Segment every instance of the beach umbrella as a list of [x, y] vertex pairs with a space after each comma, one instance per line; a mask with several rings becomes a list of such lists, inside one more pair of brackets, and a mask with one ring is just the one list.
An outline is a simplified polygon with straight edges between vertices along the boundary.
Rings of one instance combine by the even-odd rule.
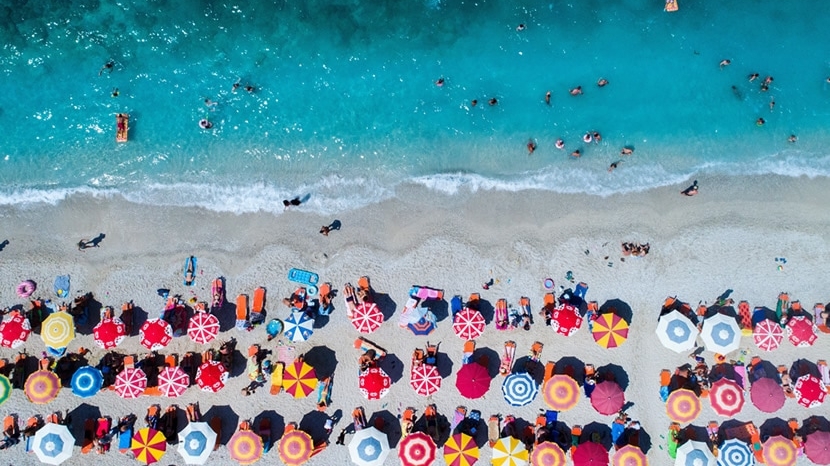
[[136, 431], [132, 438], [130, 449], [135, 459], [142, 463], [149, 464], [159, 461], [166, 451], [166, 439], [162, 432], [146, 427]]
[[665, 347], [679, 353], [686, 351], [694, 347], [697, 336], [699, 332], [693, 322], [679, 311], [675, 310], [663, 316], [659, 319], [656, 331], [658, 338]]
[[295, 398], [303, 398], [311, 394], [317, 387], [318, 381], [315, 369], [300, 359], [296, 359], [293, 363], [287, 366], [284, 371], [282, 384], [284, 389], [287, 393]]
[[792, 344], [797, 347], [805, 347], [812, 346], [817, 339], [818, 329], [812, 320], [807, 315], [800, 315], [798, 316], [790, 317], [787, 321], [786, 328], [789, 339]]
[[407, 326], [412, 333], [417, 336], [429, 335], [435, 330], [436, 326], [434, 322], [426, 317], [421, 317], [418, 321], [408, 324]]
[[473, 340], [481, 336], [486, 328], [486, 324], [485, 320], [480, 312], [473, 309], [466, 308], [455, 314], [452, 327], [455, 334], [463, 340]]
[[767, 465], [772, 466], [791, 466], [795, 465], [798, 453], [794, 443], [789, 439], [780, 435], [776, 435], [769, 438], [763, 445], [762, 455]]
[[609, 464], [609, 455], [607, 450], [601, 444], [591, 441], [587, 441], [578, 445], [576, 449], [572, 454], [572, 458], [575, 466], [584, 466], [607, 465]]
[[197, 370], [196, 379], [197, 384], [203, 391], [215, 393], [223, 388], [229, 377], [229, 373], [223, 364], [219, 361], [206, 361], [201, 364]]
[[198, 312], [189, 320], [187, 333], [191, 340], [198, 344], [206, 344], [214, 340], [219, 333], [220, 325], [217, 316], [206, 312]]
[[382, 466], [390, 452], [390, 448], [387, 435], [374, 427], [368, 427], [355, 432], [348, 446], [350, 455], [352, 462], [359, 466]]
[[371, 367], [359, 375], [359, 388], [366, 398], [370, 400], [380, 399], [387, 394], [391, 385], [391, 379], [380, 367]]
[[785, 395], [783, 389], [774, 379], [765, 377], [759, 379], [752, 384], [750, 390], [750, 398], [753, 404], [761, 411], [768, 413], [772, 413], [776, 412], [783, 407], [785, 400]]
[[704, 320], [701, 335], [704, 344], [707, 350], [717, 353], [726, 354], [736, 350], [740, 347], [741, 330], [735, 318], [722, 313], [718, 313]]
[[625, 396], [623, 391], [619, 384], [613, 381], [607, 380], [597, 383], [590, 397], [591, 404], [598, 413], [605, 415], [617, 414], [621, 409], [625, 402]]
[[24, 392], [29, 400], [33, 403], [38, 404], [46, 404], [56, 398], [61, 387], [60, 380], [56, 374], [48, 370], [38, 370], [29, 375], [24, 384]]
[[410, 380], [410, 384], [417, 394], [423, 396], [430, 396], [438, 391], [441, 386], [442, 379], [437, 368], [431, 365], [422, 364], [411, 369]]
[[172, 326], [165, 320], [158, 318], [153, 318], [145, 321], [140, 328], [139, 334], [141, 344], [148, 349], [153, 350], [159, 350], [164, 348], [172, 340], [173, 336]]
[[93, 337], [96, 344], [103, 349], [110, 349], [114, 348], [122, 342], [126, 335], [126, 328], [124, 323], [118, 318], [108, 318], [100, 321], [93, 329]]
[[622, 447], [616, 451], [612, 459], [612, 466], [648, 466], [648, 460], [645, 454], [638, 446], [628, 444]]
[[54, 423], [47, 423], [36, 432], [33, 439], [32, 448], [39, 461], [46, 464], [59, 465], [71, 457], [75, 440], [68, 428], [68, 426]]
[[0, 323], [0, 346], [7, 348], [17, 348], [26, 342], [31, 332], [31, 327], [29, 319], [23, 314], [18, 311], [12, 311], [4, 317], [2, 323]]
[[719, 455], [717, 459], [718, 466], [751, 466], [755, 464], [755, 457], [750, 447], [743, 441], [736, 438], [732, 438], [725, 441], [719, 449]]
[[477, 363], [463, 364], [461, 368], [456, 375], [456, 386], [460, 394], [466, 398], [471, 399], [476, 399], [481, 397], [489, 391], [491, 380], [492, 380], [486, 367]]
[[583, 319], [580, 315], [577, 308], [570, 304], [564, 303], [555, 307], [551, 315], [551, 323], [550, 325], [556, 333], [565, 336], [569, 336], [578, 331], [582, 324]]
[[[238, 430], [231, 438], [227, 445], [231, 459], [232, 459], [243, 465], [249, 465], [254, 463], [260, 459], [264, 451], [262, 439], [258, 434], [250, 430]], [[303, 461], [292, 461], [295, 457], [287, 456], [283, 456], [284, 449], [290, 452], [294, 452], [294, 446], [284, 447], [286, 445], [295, 445], [297, 436], [295, 433], [304, 434], [310, 445], [310, 437], [304, 432], [296, 430], [283, 435], [280, 444], [280, 456], [283, 462], [289, 466], [303, 464], [310, 456], [311, 449]]]
[[492, 446], [492, 458], [491, 462], [493, 466], [524, 466], [528, 464], [529, 458], [529, 454], [523, 442], [511, 436], [501, 438]]
[[7, 376], [0, 374], [0, 405], [4, 404], [11, 397], [12, 391], [12, 386], [10, 381]]
[[175, 366], [173, 367], [165, 367], [159, 372], [158, 379], [158, 388], [162, 395], [169, 397], [177, 397], [182, 395], [186, 391], [190, 384], [190, 377], [181, 367]]
[[711, 385], [709, 396], [711, 406], [715, 413], [721, 416], [728, 417], [733, 417], [741, 411], [745, 402], [743, 390], [736, 382], [726, 378], [720, 378]]
[[758, 348], [764, 351], [771, 351], [777, 349], [782, 341], [784, 336], [784, 331], [778, 323], [768, 319], [765, 319], [755, 325], [753, 332], [753, 338], [755, 343]]
[[103, 376], [101, 372], [98, 368], [91, 366], [83, 366], [75, 371], [71, 379], [70, 385], [73, 393], [82, 398], [88, 398], [99, 392], [103, 385]]
[[716, 459], [706, 443], [698, 441], [688, 441], [677, 449], [676, 456], [675, 466], [716, 466]]
[[504, 380], [502, 386], [502, 391], [506, 402], [512, 406], [524, 406], [530, 403], [536, 398], [539, 388], [532, 376], [527, 373], [514, 373], [507, 376]]
[[830, 432], [820, 431], [816, 431], [806, 435], [804, 446], [804, 452], [810, 461], [816, 464], [823, 465], [830, 465]]
[[701, 404], [700, 400], [692, 390], [686, 389], [678, 389], [671, 393], [668, 398], [666, 404], [666, 409], [668, 416], [671, 420], [682, 424], [691, 422], [697, 418], [701, 410]]
[[805, 374], [797, 379], [793, 388], [793, 392], [798, 401], [799, 405], [809, 408], [816, 407], [822, 404], [826, 396], [827, 391], [825, 386], [819, 378], [809, 374]]
[[179, 443], [177, 450], [184, 460], [186, 464], [192, 464], [201, 465], [206, 463], [215, 445], [217, 436], [216, 432], [212, 429], [208, 423], [202, 422], [189, 422], [185, 428], [177, 434]]
[[558, 411], [564, 411], [572, 409], [577, 405], [580, 398], [580, 391], [579, 386], [575, 379], [565, 374], [555, 374], [544, 383], [543, 390], [543, 396], [546, 404], [552, 409]]
[[116, 376], [115, 385], [115, 391], [120, 397], [128, 399], [137, 398], [143, 394], [147, 386], [147, 377], [143, 370], [135, 368], [126, 368]]
[[369, 334], [377, 330], [381, 326], [384, 321], [384, 317], [376, 303], [363, 302], [356, 306], [351, 318], [351, 322], [357, 331], [363, 334]]
[[313, 333], [314, 319], [304, 312], [298, 311], [293, 311], [289, 317], [284, 322], [284, 336], [293, 342], [299, 342], [308, 340]]
[[463, 433], [458, 433], [453, 435], [448, 439], [443, 448], [444, 459], [447, 466], [471, 466], [475, 464], [479, 457], [479, 449], [473, 437]]
[[46, 347], [55, 348], [65, 348], [75, 338], [75, 331], [74, 320], [71, 314], [67, 312], [56, 312], [49, 315], [41, 324], [41, 336]]
[[548, 441], [544, 441], [534, 447], [530, 459], [532, 465], [559, 466], [566, 466], [566, 456], [564, 450], [555, 443]]
[[402, 466], [427, 466], [432, 465], [436, 458], [436, 452], [437, 448], [432, 438], [423, 432], [415, 432], [403, 438], [398, 445], [398, 455]]
[[615, 348], [621, 345], [627, 339], [629, 330], [629, 324], [619, 315], [612, 313], [606, 313], [598, 316], [593, 323], [592, 335], [596, 343], [604, 348]]

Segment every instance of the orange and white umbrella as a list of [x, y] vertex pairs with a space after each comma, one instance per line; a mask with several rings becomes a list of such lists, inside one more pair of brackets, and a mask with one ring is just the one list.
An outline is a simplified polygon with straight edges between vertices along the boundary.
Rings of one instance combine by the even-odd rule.
[[280, 459], [288, 466], [298, 466], [309, 460], [314, 449], [313, 442], [309, 434], [301, 430], [295, 429], [285, 434], [280, 441], [279, 448]]
[[558, 411], [565, 411], [573, 408], [578, 404], [580, 397], [580, 393], [579, 386], [573, 378], [565, 374], [556, 374], [546, 381], [543, 386], [543, 396], [546, 403], [551, 409]]

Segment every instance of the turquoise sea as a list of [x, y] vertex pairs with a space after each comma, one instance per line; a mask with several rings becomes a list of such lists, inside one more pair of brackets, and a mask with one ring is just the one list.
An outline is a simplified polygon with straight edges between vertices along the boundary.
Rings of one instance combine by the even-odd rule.
[[[121, 194], [133, 202], [204, 207], [222, 211], [282, 211], [282, 198], [311, 194], [303, 209], [330, 213], [393, 197], [401, 183], [418, 183], [449, 194], [488, 189], [513, 190], [536, 189], [604, 195], [642, 190], [708, 177], [774, 173], [795, 176], [830, 176], [830, 60], [825, 49], [830, 40], [830, 4], [823, 0], [726, 2], [679, 0], [680, 12], [664, 13], [662, 0], [577, 1], [481, 0], [289, 0], [234, 2], [206, 0], [150, 0], [138, 2], [5, 0], [0, 6], [0, 84], [5, 91], [0, 98], [0, 204], [54, 203], [74, 193]], [[115, 143], [115, 113], [131, 114], [130, 142]], [[625, 144], [636, 149], [612, 174], [606, 170]], [[596, 130], [603, 134], [600, 144], [581, 143], [583, 133]], [[236, 81], [256, 87], [253, 93], [231, 87]], [[759, 88], [765, 76], [775, 77], [766, 93]], [[568, 90], [580, 84], [585, 92], [571, 97]], [[214, 124], [209, 131], [198, 127], [204, 117]], [[564, 138], [566, 150], [554, 149], [554, 140]], [[529, 156], [527, 140], [536, 140], [537, 150]], [[567, 155], [578, 147], [584, 155], [574, 160]], [[595, 84], [601, 76], [610, 82], [601, 89]], [[546, 91], [552, 91], [550, 106], [543, 101]], [[98, 71], [110, 59], [114, 69]], [[732, 61], [721, 70], [721, 59]], [[751, 72], [761, 77], [749, 83]]]

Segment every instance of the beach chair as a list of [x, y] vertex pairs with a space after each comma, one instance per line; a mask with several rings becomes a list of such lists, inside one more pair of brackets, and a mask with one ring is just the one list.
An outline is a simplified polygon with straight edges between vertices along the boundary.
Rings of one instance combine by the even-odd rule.
[[271, 446], [271, 422], [269, 418], [264, 417], [260, 420], [258, 429], [259, 435], [262, 439], [263, 445], [263, 450], [265, 454], [270, 450]]
[[671, 372], [667, 369], [662, 369], [660, 373], [660, 389], [659, 394], [661, 401], [666, 402], [668, 398], [669, 394], [669, 386], [671, 382]]
[[551, 361], [547, 361], [545, 365], [544, 375], [543, 378], [543, 382], [545, 382], [551, 378], [554, 375], [555, 371], [555, 363]]
[[817, 327], [821, 332], [826, 333], [830, 333], [830, 327], [828, 327], [827, 323], [830, 319], [824, 319], [821, 317], [821, 313], [825, 312], [825, 305], [822, 303], [816, 303], [813, 308], [814, 317], [814, 321]]
[[344, 284], [343, 292], [344, 300], [346, 307], [346, 314], [347, 318], [351, 319], [356, 311], [357, 301], [357, 296], [354, 287], [349, 283]]
[[423, 350], [417, 347], [413, 352], [411, 362], [411, 370], [423, 364], [425, 360], [425, 354]]
[[438, 415], [437, 408], [435, 404], [431, 404], [426, 407], [423, 418], [425, 419], [426, 432], [435, 442], [437, 445], [439, 442], [439, 438], [440, 434], [439, 429]]
[[134, 416], [131, 415], [123, 417], [119, 423], [118, 428], [119, 452], [124, 453], [130, 451], [133, 433]]
[[223, 342], [219, 349], [219, 359], [222, 364], [229, 373], [231, 373], [233, 364], [233, 354], [236, 348], [236, 342], [235, 338], [232, 338], [224, 342]]
[[354, 342], [355, 349], [359, 349], [362, 353], [366, 353], [370, 350], [375, 350], [375, 359], [379, 360], [386, 356], [387, 351], [369, 340], [362, 337], [358, 337]]
[[453, 414], [453, 418], [450, 425], [450, 431], [451, 435], [455, 430], [458, 425], [465, 419], [467, 414], [467, 410], [465, 406], [458, 406], [455, 410]]
[[463, 310], [463, 305], [461, 296], [455, 294], [450, 302], [451, 314], [454, 320], [455, 315], [459, 312]]
[[830, 369], [825, 359], [817, 360], [817, 366], [819, 370], [821, 380], [824, 385], [830, 390]]
[[415, 413], [415, 409], [411, 407], [407, 407], [404, 411], [401, 416], [401, 431], [402, 437], [406, 437], [413, 432], [416, 418]]
[[209, 423], [210, 427], [216, 434], [216, 440], [214, 446], [214, 451], [218, 450], [218, 449], [221, 444], [221, 431], [222, 433], [221, 425], [222, 425], [220, 416], [213, 416]]
[[491, 448], [497, 443], [500, 437], [501, 429], [501, 420], [500, 415], [496, 414], [495, 415], [491, 415], [488, 421], [488, 443]]
[[4, 436], [16, 439], [20, 434], [19, 426], [15, 415], [8, 415], [4, 417], [3, 426], [3, 432]]
[[783, 316], [786, 315], [787, 310], [789, 306], [789, 300], [790, 298], [788, 294], [789, 293], [781, 292], [778, 297], [775, 313], [776, 313], [776, 318], [780, 321]]
[[95, 435], [97, 442], [96, 453], [101, 454], [108, 452], [110, 448], [111, 438], [109, 434], [111, 426], [111, 422], [109, 418], [103, 417], [97, 420]]
[[529, 357], [531, 361], [539, 363], [542, 353], [544, 346], [542, 342], [537, 341], [532, 344], [529, 354]]
[[438, 348], [440, 344], [436, 345], [432, 345], [427, 341], [426, 351], [426, 355], [424, 361], [425, 364], [433, 366], [437, 366], [437, 360]]
[[327, 282], [320, 285], [319, 290], [319, 303], [320, 303], [318, 311], [319, 315], [328, 316], [333, 309], [332, 300], [332, 294], [331, 283]]
[[323, 412], [324, 412], [331, 402], [331, 391], [333, 384], [333, 376], [331, 377], [327, 377], [322, 380], [318, 383], [318, 393], [317, 410]]
[[211, 286], [211, 291], [212, 299], [210, 309], [211, 312], [219, 312], [224, 307], [225, 299], [225, 282], [224, 277], [219, 277], [214, 279]]
[[573, 293], [576, 296], [584, 300], [588, 290], [588, 285], [584, 282], [579, 282], [576, 286]]
[[266, 296], [266, 291], [264, 287], [257, 287], [254, 292], [253, 297], [253, 302], [251, 307], [250, 320], [250, 325], [256, 325], [264, 321], [264, 315]]
[[366, 302], [370, 303], [374, 302], [373, 290], [372, 290], [368, 276], [363, 276], [358, 279], [358, 296], [361, 302]]
[[467, 364], [472, 362], [472, 358], [476, 347], [476, 344], [474, 340], [468, 340], [464, 343], [463, 350], [463, 355], [462, 364]]
[[158, 430], [161, 414], [161, 410], [159, 404], [154, 404], [147, 408], [147, 413], [145, 417], [146, 426], [154, 430]]
[[480, 311], [480, 302], [481, 300], [480, 293], [471, 293], [465, 305], [466, 308], [477, 311]]
[[236, 320], [235, 325], [236, 329], [241, 330], [248, 330], [250, 326], [248, 320], [248, 296], [244, 294], [237, 295], [236, 306]]
[[162, 432], [166, 438], [171, 439], [176, 438], [178, 431], [178, 407], [174, 404], [167, 408], [161, 419]]
[[362, 406], [354, 409], [352, 413], [353, 425], [355, 432], [361, 430], [367, 426], [367, 421], [365, 416], [365, 412]]
[[93, 419], [88, 419], [84, 421], [84, 436], [82, 441], [81, 450], [81, 454], [88, 454], [94, 448], [95, 439], [96, 421]]
[[515, 354], [516, 344], [513, 340], [505, 342], [500, 365], [499, 370], [500, 375], [506, 375], [511, 372]]
[[468, 415], [462, 423], [461, 431], [475, 438], [477, 434], [479, 425], [481, 421], [481, 414], [479, 410], [474, 409], [469, 411]]
[[518, 438], [517, 431], [516, 433], [515, 417], [512, 415], [506, 415], [503, 423], [500, 437], [511, 437]]

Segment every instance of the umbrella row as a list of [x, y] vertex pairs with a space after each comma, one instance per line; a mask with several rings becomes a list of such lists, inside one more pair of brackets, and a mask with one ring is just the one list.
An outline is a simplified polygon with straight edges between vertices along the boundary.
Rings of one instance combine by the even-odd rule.
[[747, 440], [739, 438], [730, 438], [722, 442], [715, 452], [705, 441], [689, 440], [678, 447], [670, 432], [668, 451], [671, 457], [673, 452], [676, 466], [698, 465], [703, 466], [752, 466], [756, 464], [766, 464], [772, 466], [794, 466], [802, 454], [815, 464], [820, 465], [830, 464], [830, 432], [824, 431], [815, 431], [806, 435], [803, 440], [796, 438], [791, 439], [784, 435], [772, 435], [765, 442], [761, 443], [760, 438], [755, 436]]

